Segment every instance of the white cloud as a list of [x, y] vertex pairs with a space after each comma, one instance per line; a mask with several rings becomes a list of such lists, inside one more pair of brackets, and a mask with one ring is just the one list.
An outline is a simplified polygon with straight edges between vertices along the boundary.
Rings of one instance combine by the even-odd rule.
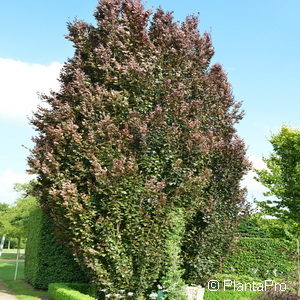
[[262, 158], [252, 155], [249, 155], [248, 158], [252, 163], [252, 167], [255, 169], [266, 169], [267, 167], [265, 163], [262, 159]]
[[267, 190], [261, 183], [257, 182], [254, 178], [256, 174], [253, 169], [267, 169], [266, 165], [261, 158], [258, 157], [253, 155], [249, 155], [248, 158], [252, 163], [252, 170], [247, 173], [244, 177], [242, 181], [242, 186], [247, 188], [248, 192], [248, 200], [250, 201], [254, 198], [258, 200], [260, 200], [264, 198], [263, 193], [267, 191]]
[[0, 202], [11, 203], [12, 203], [17, 199], [18, 195], [19, 194], [15, 192], [13, 188], [14, 188], [15, 183], [25, 183], [29, 181], [31, 179], [35, 177], [33, 176], [22, 173], [17, 173], [11, 169], [6, 169], [0, 173]]
[[40, 102], [37, 92], [48, 93], [50, 89], [58, 90], [59, 84], [57, 80], [62, 65], [58, 62], [54, 62], [47, 66], [45, 65], [28, 63], [10, 59], [0, 58], [0, 119], [4, 120], [23, 121], [35, 111], [37, 106]]

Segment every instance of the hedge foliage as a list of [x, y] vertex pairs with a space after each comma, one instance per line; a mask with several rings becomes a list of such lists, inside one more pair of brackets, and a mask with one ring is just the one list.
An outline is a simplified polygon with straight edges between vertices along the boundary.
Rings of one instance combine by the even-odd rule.
[[295, 238], [298, 232], [296, 224], [290, 220], [272, 219], [262, 217], [263, 213], [257, 213], [251, 214], [247, 217], [243, 219], [239, 227], [238, 233], [243, 237], [260, 238], [271, 238], [291, 240]]
[[36, 288], [47, 289], [49, 283], [56, 282], [80, 282], [85, 281], [85, 278], [74, 258], [67, 250], [65, 246], [57, 241], [53, 234], [54, 227], [53, 226], [53, 222], [46, 216], [42, 212], [38, 207], [30, 216], [29, 225], [29, 233], [26, 247], [25, 260], [25, 279]]
[[50, 283], [48, 287], [48, 292], [50, 297], [54, 300], [93, 300], [97, 299], [88, 295], [87, 294], [89, 290], [89, 285], [85, 284], [65, 283]]
[[291, 241], [282, 239], [258, 238], [245, 238], [240, 239], [237, 245], [235, 252], [226, 259], [223, 265], [222, 272], [229, 274], [247, 275], [253, 277], [257, 277], [262, 279], [279, 278], [290, 278], [294, 276], [295, 272], [296, 248], [296, 244]]

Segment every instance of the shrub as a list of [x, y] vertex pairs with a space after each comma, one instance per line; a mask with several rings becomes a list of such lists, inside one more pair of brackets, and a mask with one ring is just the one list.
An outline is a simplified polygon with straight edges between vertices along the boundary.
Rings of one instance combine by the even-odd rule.
[[226, 259], [223, 265], [223, 273], [234, 273], [240, 275], [244, 275], [261, 278], [261, 279], [276, 278], [292, 278], [295, 273], [295, 258], [296, 252], [294, 243], [291, 241], [279, 239], [259, 238], [241, 238], [238, 243], [235, 252]]
[[88, 295], [87, 294], [89, 289], [89, 285], [80, 284], [64, 283], [50, 283], [48, 287], [48, 292], [50, 297], [54, 300], [95, 300], [97, 299]]
[[53, 234], [53, 221], [43, 214], [42, 210], [37, 207], [30, 216], [29, 225], [29, 233], [26, 247], [25, 258], [25, 279], [36, 288], [47, 289], [49, 283], [56, 282], [79, 282], [86, 281], [85, 277], [79, 267], [73, 256], [70, 254], [65, 246], [57, 241]]

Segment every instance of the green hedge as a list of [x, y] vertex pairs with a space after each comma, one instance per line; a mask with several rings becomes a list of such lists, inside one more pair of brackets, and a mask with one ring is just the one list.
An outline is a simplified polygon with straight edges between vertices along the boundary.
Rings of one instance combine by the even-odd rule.
[[276, 278], [290, 278], [294, 277], [295, 271], [296, 245], [291, 241], [279, 239], [261, 238], [241, 238], [237, 245], [236, 251], [226, 259], [223, 265], [222, 273], [244, 275], [261, 278], [261, 279]]
[[89, 285], [85, 284], [67, 283], [51, 283], [48, 288], [48, 292], [50, 297], [54, 300], [95, 300], [97, 299], [88, 295], [87, 296], [89, 289]]
[[36, 288], [47, 289], [49, 283], [66, 282], [86, 282], [86, 279], [72, 255], [67, 251], [66, 247], [57, 241], [53, 234], [53, 224], [51, 220], [42, 213], [41, 209], [37, 208], [30, 216], [29, 225], [29, 233], [26, 247], [25, 258], [25, 279]]

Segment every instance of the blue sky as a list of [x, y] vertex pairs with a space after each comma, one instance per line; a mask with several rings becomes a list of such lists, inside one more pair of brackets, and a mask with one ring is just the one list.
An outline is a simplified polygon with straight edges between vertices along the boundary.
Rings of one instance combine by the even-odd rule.
[[[300, 10], [300, 0], [266, 0], [262, 1], [214, 0], [190, 0], [182, 1], [160, 0], [148, 0], [146, 5], [148, 8], [161, 6], [165, 9], [174, 11], [175, 19], [182, 20], [187, 14], [200, 13], [200, 32], [207, 31], [211, 34], [215, 51], [213, 62], [220, 62], [227, 72], [236, 99], [244, 101], [245, 118], [238, 126], [238, 132], [244, 139], [248, 147], [248, 154], [256, 167], [262, 167], [261, 157], [268, 155], [271, 149], [267, 140], [271, 132], [276, 132], [283, 123], [300, 128], [300, 58], [300, 19], [298, 15]], [[36, 92], [59, 87], [55, 80], [62, 65], [73, 53], [72, 45], [63, 37], [67, 33], [66, 22], [71, 21], [76, 17], [93, 23], [93, 12], [98, 0], [57, 0], [47, 1], [33, 0], [19, 1], [0, 1], [0, 138], [1, 142], [0, 153], [0, 202], [12, 202], [16, 196], [12, 191], [12, 183], [29, 180], [25, 172], [26, 166], [27, 147], [32, 147], [30, 140], [34, 133], [26, 118], [38, 103]], [[250, 178], [254, 175], [250, 173], [244, 180], [249, 189], [249, 200], [253, 197], [261, 198], [262, 188]]]

